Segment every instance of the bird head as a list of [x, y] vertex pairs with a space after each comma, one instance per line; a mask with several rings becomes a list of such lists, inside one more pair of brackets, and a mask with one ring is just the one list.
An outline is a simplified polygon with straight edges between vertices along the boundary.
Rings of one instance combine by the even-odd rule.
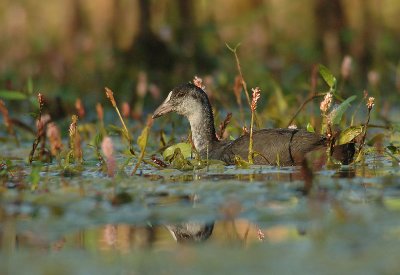
[[167, 97], [164, 101], [154, 112], [152, 118], [157, 118], [171, 112], [175, 112], [179, 114], [184, 116], [189, 117], [197, 112], [201, 112], [205, 108], [210, 108], [210, 106], [207, 95], [203, 90], [191, 83], [186, 83], [188, 84], [183, 84], [176, 87], [169, 93]]

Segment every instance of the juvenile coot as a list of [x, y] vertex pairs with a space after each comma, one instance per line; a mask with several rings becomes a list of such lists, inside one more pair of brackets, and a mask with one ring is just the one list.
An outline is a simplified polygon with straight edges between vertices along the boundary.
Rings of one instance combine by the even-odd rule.
[[[186, 117], [189, 121], [191, 128], [193, 142], [197, 150], [204, 159], [208, 152], [209, 159], [218, 159], [223, 161], [227, 164], [234, 164], [235, 156], [239, 156], [244, 159], [248, 158], [249, 135], [244, 135], [233, 141], [219, 141], [216, 137], [212, 109], [207, 94], [200, 88], [190, 83], [175, 87], [171, 92], [166, 99], [154, 112], [153, 118], [159, 117], [171, 112], [175, 112]], [[254, 164], [262, 164], [287, 166], [300, 164], [303, 160], [306, 154], [315, 150], [326, 148], [327, 144], [327, 137], [300, 129], [287, 129], [279, 128], [277, 129], [264, 129], [253, 132], [253, 150], [261, 155], [254, 156]], [[333, 147], [333, 157], [344, 164], [348, 164], [351, 160], [354, 154], [354, 143], [349, 145]]]

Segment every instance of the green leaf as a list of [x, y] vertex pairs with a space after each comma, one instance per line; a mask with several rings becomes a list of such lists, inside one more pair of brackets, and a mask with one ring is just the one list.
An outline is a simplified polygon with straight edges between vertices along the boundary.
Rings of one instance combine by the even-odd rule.
[[340, 135], [336, 143], [336, 145], [346, 144], [350, 142], [356, 137], [361, 134], [363, 130], [363, 126], [351, 126], [340, 133]]
[[234, 162], [236, 167], [239, 168], [245, 168], [245, 169], [250, 167], [251, 164], [248, 162], [244, 160], [239, 156], [238, 155], [234, 157]]
[[335, 125], [339, 124], [341, 120], [343, 115], [350, 105], [350, 103], [356, 99], [356, 96], [354, 95], [348, 98], [343, 102], [329, 114], [330, 118], [332, 124]]
[[191, 156], [191, 144], [187, 143], [178, 143], [169, 147], [164, 150], [163, 155], [164, 160], [166, 160], [172, 157], [174, 153], [176, 148], [180, 148], [182, 155], [185, 157], [183, 158], [187, 158]]
[[315, 133], [315, 130], [313, 126], [309, 123], [308, 123], [306, 127], [307, 131], [313, 133]]
[[320, 74], [328, 86], [332, 89], [336, 86], [336, 79], [333, 75], [328, 68], [321, 64], [319, 64], [318, 69]]
[[18, 91], [4, 90], [0, 90], [0, 98], [7, 100], [23, 100], [27, 99], [27, 96], [23, 93]]
[[175, 169], [184, 170], [192, 170], [194, 167], [190, 161], [188, 161], [182, 153], [181, 149], [178, 147], [176, 147], [172, 156], [171, 157], [171, 166], [175, 168]]
[[288, 104], [283, 94], [281, 87], [274, 81], [272, 83], [274, 87], [275, 98], [279, 112], [281, 113], [285, 113], [286, 112], [288, 108]]
[[33, 94], [33, 82], [32, 77], [30, 77], [28, 78], [27, 87], [27, 91], [30, 95]]
[[149, 132], [149, 128], [147, 125], [142, 131], [141, 135], [137, 138], [137, 143], [141, 150], [142, 151], [144, 151], [147, 145], [148, 138]]

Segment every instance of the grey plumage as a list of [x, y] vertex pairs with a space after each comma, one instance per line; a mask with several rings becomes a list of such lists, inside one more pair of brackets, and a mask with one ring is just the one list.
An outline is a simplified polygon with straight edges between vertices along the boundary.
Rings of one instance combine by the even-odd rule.
[[[249, 135], [242, 136], [235, 140], [230, 142], [217, 140], [215, 133], [214, 120], [211, 106], [207, 95], [203, 90], [192, 84], [188, 83], [175, 87], [170, 93], [165, 101], [158, 107], [154, 113], [153, 118], [158, 117], [170, 112], [175, 112], [188, 118], [191, 128], [193, 141], [196, 148], [202, 157], [206, 157], [208, 149], [209, 154], [209, 158], [222, 160], [228, 164], [233, 164], [235, 156], [239, 156], [244, 159], [248, 157]], [[300, 164], [303, 160], [307, 153], [327, 147], [327, 142], [326, 137], [300, 129], [265, 129], [253, 132], [253, 151], [259, 154], [254, 159], [255, 164], [281, 165], [286, 166]], [[354, 154], [354, 143], [349, 145], [341, 146], [333, 149], [333, 155], [336, 159], [342, 161], [345, 165], [351, 160]]]

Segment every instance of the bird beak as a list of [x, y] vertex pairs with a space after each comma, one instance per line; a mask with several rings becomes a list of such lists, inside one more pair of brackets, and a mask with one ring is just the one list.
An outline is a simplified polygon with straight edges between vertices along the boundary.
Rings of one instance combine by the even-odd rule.
[[162, 116], [172, 111], [173, 111], [173, 107], [171, 103], [170, 102], [171, 92], [166, 99], [154, 112], [152, 118], [154, 119]]

